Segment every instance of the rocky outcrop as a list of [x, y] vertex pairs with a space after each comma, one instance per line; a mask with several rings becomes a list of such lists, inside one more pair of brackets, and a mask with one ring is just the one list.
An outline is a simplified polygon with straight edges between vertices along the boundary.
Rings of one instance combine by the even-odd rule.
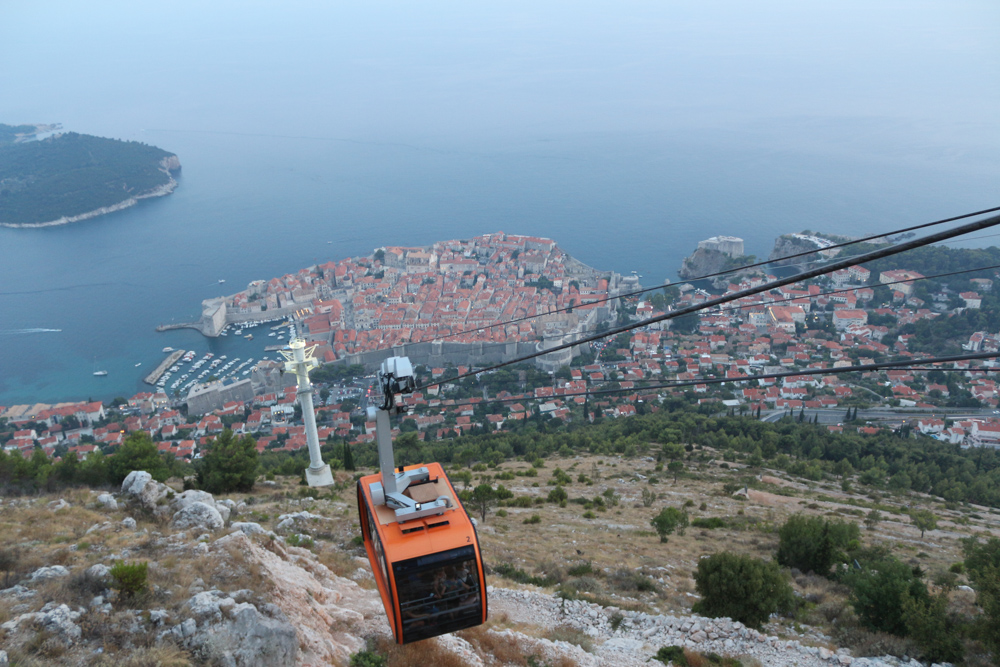
[[103, 508], [110, 511], [116, 511], [118, 507], [116, 499], [110, 493], [103, 493], [97, 496], [97, 503]]
[[796, 235], [790, 234], [785, 234], [777, 238], [768, 259], [778, 266], [787, 265], [817, 259], [819, 255], [810, 255], [782, 261], [783, 258], [800, 253], [814, 251], [819, 249], [815, 243]]
[[81, 629], [76, 623], [82, 614], [78, 611], [74, 611], [64, 604], [49, 602], [38, 612], [23, 614], [11, 620], [0, 625], [0, 629], [10, 632], [15, 632], [23, 627], [29, 627], [33, 625], [38, 629], [43, 630], [69, 644], [79, 639], [82, 633]]
[[286, 621], [269, 618], [261, 613], [255, 606], [249, 603], [238, 603], [226, 609], [226, 621], [208, 626], [204, 632], [195, 634], [189, 644], [197, 653], [205, 657], [212, 664], [230, 664], [236, 667], [269, 667], [273, 665], [285, 665], [298, 664], [298, 646], [296, 629]]
[[162, 170], [170, 172], [180, 170], [181, 166], [177, 155], [173, 154], [162, 159], [159, 164]]
[[677, 273], [682, 280], [691, 280], [720, 271], [730, 259], [727, 255], [716, 250], [698, 248], [693, 254], [683, 260], [682, 268]]
[[216, 504], [213, 495], [205, 491], [197, 490], [186, 490], [181, 493], [176, 495], [170, 504], [171, 508], [174, 512], [178, 512], [196, 502], [201, 502], [212, 507]]
[[165, 485], [155, 481], [149, 473], [144, 471], [132, 471], [125, 479], [122, 484], [122, 493], [125, 499], [147, 511], [157, 513], [162, 512], [161, 502], [173, 495], [173, 491]]
[[713, 280], [713, 285], [723, 287], [730, 282], [738, 281], [737, 276], [758, 273], [761, 269], [748, 269], [743, 271], [735, 270], [740, 266], [756, 262], [756, 257], [752, 255], [745, 255], [735, 258], [717, 250], [700, 247], [684, 260], [678, 274], [682, 280], [694, 280], [726, 270], [732, 270], [732, 272]]
[[194, 529], [199, 532], [212, 532], [222, 529], [225, 523], [219, 511], [213, 506], [200, 501], [196, 501], [187, 505], [173, 515], [172, 527], [183, 530]]
[[846, 648], [833, 651], [821, 646], [812, 646], [795, 639], [785, 640], [753, 629], [727, 618], [708, 618], [695, 615], [674, 616], [650, 614], [607, 607], [581, 600], [562, 600], [544, 592], [502, 589], [490, 587], [490, 612], [507, 614], [511, 621], [545, 627], [570, 626], [595, 640], [595, 652], [589, 655], [570, 643], [540, 640], [508, 630], [501, 633], [507, 641], [540, 653], [549, 661], [561, 655], [570, 657], [583, 667], [611, 665], [618, 667], [642, 667], [659, 647], [674, 645], [704, 653], [712, 652], [724, 655], [745, 655], [767, 665], [810, 667], [837, 665], [860, 667], [894, 667], [903, 663], [887, 656], [882, 658], [854, 658]]
[[29, 576], [29, 581], [33, 583], [69, 576], [70, 572], [65, 566], [58, 565], [43, 567], [36, 570]]
[[387, 631], [380, 601], [376, 592], [362, 588], [353, 581], [337, 576], [316, 560], [307, 550], [284, 546], [279, 542], [265, 539], [261, 544], [253, 541], [242, 532], [235, 532], [216, 541], [211, 550], [224, 557], [226, 551], [233, 551], [259, 568], [261, 573], [273, 586], [268, 597], [298, 631], [299, 658], [297, 664], [317, 667], [330, 664], [346, 664], [350, 655], [366, 648], [362, 633], [373, 629]]
[[286, 531], [300, 528], [314, 524], [319, 521], [327, 521], [328, 518], [313, 514], [307, 511], [296, 512], [298, 513], [285, 514], [278, 517], [278, 523], [276, 526], [276, 531]]

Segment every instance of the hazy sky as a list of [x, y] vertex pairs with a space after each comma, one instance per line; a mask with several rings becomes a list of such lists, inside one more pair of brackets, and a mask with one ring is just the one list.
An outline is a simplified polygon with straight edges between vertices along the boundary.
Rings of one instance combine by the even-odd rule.
[[7, 0], [0, 11], [0, 116], [7, 121], [61, 120], [107, 129], [125, 122], [170, 123], [172, 108], [189, 118], [197, 112], [205, 129], [325, 133], [361, 138], [459, 140], [543, 135], [553, 132], [646, 132], [698, 126], [750, 129], [758, 120], [789, 119], [791, 137], [810, 141], [809, 118], [869, 118], [904, 124], [903, 132], [935, 144], [938, 136], [980, 134], [985, 142], [996, 145], [1000, 102], [1000, 3], [993, 1], [690, 2], [280, 2], [100, 2]]

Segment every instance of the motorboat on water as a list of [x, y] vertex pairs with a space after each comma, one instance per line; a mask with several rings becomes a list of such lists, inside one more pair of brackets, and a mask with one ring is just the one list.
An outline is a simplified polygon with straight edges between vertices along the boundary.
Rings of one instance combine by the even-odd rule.
[[163, 348], [162, 352], [166, 353], [173, 352], [174, 350], [174, 348], [168, 346]]
[[94, 371], [93, 374], [94, 376], [103, 377], [108, 375], [108, 371], [104, 370], [97, 370], [99, 371]]

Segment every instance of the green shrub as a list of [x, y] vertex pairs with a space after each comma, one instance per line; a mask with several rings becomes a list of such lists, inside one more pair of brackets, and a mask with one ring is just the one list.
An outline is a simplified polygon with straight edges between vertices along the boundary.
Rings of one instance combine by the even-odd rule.
[[887, 556], [883, 559], [864, 562], [862, 570], [852, 570], [845, 575], [844, 580], [851, 589], [850, 601], [862, 625], [870, 630], [891, 633], [902, 637], [907, 635], [907, 627], [903, 613], [903, 599], [908, 596], [921, 604], [925, 604], [929, 598], [926, 587], [910, 567], [892, 556]]
[[963, 547], [965, 558], [964, 566], [968, 573], [969, 579], [977, 593], [977, 603], [983, 610], [982, 619], [977, 623], [976, 634], [981, 640], [994, 651], [994, 655], [1000, 655], [1000, 539], [991, 537], [984, 544], [973, 537], [963, 540]]
[[557, 486], [550, 491], [547, 497], [548, 502], [557, 503], [565, 503], [568, 499], [568, 495], [562, 486]]
[[616, 632], [624, 620], [624, 615], [619, 612], [614, 612], [609, 620], [613, 633]]
[[300, 535], [291, 535], [286, 538], [286, 543], [292, 546], [307, 548], [312, 548], [314, 545], [314, 541], [310, 536]]
[[805, 572], [812, 572], [826, 577], [832, 564], [844, 558], [843, 553], [853, 542], [860, 539], [860, 530], [856, 524], [837, 521], [827, 521], [820, 517], [809, 517], [798, 513], [790, 517], [779, 530], [779, 546], [776, 560], [782, 565], [797, 568]]
[[665, 508], [655, 517], [650, 522], [657, 532], [660, 538], [660, 543], [666, 543], [670, 534], [677, 530], [678, 534], [683, 535], [685, 529], [688, 525], [689, 521], [687, 513], [681, 510], [674, 508]]
[[712, 617], [728, 617], [757, 629], [775, 612], [790, 610], [794, 601], [792, 590], [776, 563], [727, 552], [721, 552], [700, 560], [695, 575], [696, 589], [703, 599], [694, 605], [693, 611]]
[[519, 496], [512, 499], [507, 503], [508, 506], [524, 508], [531, 507], [535, 499], [531, 496]]
[[592, 511], [588, 510], [582, 514], [583, 518], [588, 519], [596, 519], [596, 514]]
[[553, 586], [558, 583], [558, 577], [549, 575], [542, 576], [542, 577], [530, 575], [524, 571], [519, 569], [508, 563], [500, 563], [492, 568], [493, 572], [518, 583], [524, 583], [544, 587]]
[[128, 435], [114, 456], [109, 457], [108, 465], [110, 482], [115, 485], [120, 485], [127, 475], [133, 471], [140, 470], [148, 472], [156, 481], [163, 482], [169, 478], [170, 474], [169, 468], [159, 452], [156, 444], [146, 431], [135, 431]]
[[592, 573], [593, 571], [592, 565], [590, 561], [585, 562], [571, 567], [567, 570], [567, 575], [577, 577]]
[[350, 667], [385, 667], [387, 663], [385, 658], [382, 656], [370, 651], [362, 651], [351, 656], [349, 663]]
[[653, 657], [664, 664], [672, 663], [677, 667], [687, 667], [688, 663], [683, 648], [675, 645], [676, 646], [661, 647]]
[[954, 622], [947, 614], [947, 595], [942, 593], [922, 601], [905, 594], [902, 601], [902, 612], [907, 631], [921, 649], [922, 657], [931, 663], [945, 662], [958, 663], [964, 659], [964, 649], [960, 633]]
[[696, 518], [691, 521], [691, 526], [697, 528], [711, 529], [722, 528], [726, 526], [726, 522], [722, 518], [716, 517], [707, 517], [705, 518]]
[[231, 430], [226, 429], [210, 443], [208, 451], [198, 464], [197, 480], [200, 488], [214, 494], [238, 491], [248, 492], [252, 490], [256, 479], [258, 468], [258, 457], [255, 440], [248, 435], [236, 437]]
[[117, 561], [109, 571], [112, 581], [111, 585], [120, 592], [123, 598], [133, 598], [146, 591], [148, 587], [148, 562], [127, 563], [123, 561]]
[[629, 569], [621, 568], [611, 573], [608, 577], [608, 581], [611, 586], [617, 590], [626, 591], [651, 592], [656, 590], [655, 582], [649, 578], [638, 572]]
[[541, 524], [541, 518], [539, 514], [532, 514], [530, 518], [525, 518], [522, 523], [525, 524]]

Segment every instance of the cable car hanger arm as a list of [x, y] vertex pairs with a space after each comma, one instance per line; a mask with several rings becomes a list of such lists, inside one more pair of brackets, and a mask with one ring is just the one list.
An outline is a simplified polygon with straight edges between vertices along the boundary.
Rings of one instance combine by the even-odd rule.
[[398, 522], [403, 522], [440, 514], [452, 506], [450, 499], [443, 495], [432, 501], [420, 503], [405, 495], [404, 491], [411, 485], [429, 481], [430, 475], [426, 467], [410, 470], [395, 470], [394, 457], [389, 414], [402, 412], [402, 407], [395, 404], [395, 395], [412, 393], [416, 387], [412, 365], [408, 357], [391, 357], [383, 362], [377, 374], [377, 378], [382, 395], [382, 405], [377, 408], [372, 406], [367, 409], [368, 418], [376, 422], [376, 436], [381, 476], [381, 481], [372, 483], [370, 487], [373, 502], [377, 505], [384, 505], [394, 511]]

